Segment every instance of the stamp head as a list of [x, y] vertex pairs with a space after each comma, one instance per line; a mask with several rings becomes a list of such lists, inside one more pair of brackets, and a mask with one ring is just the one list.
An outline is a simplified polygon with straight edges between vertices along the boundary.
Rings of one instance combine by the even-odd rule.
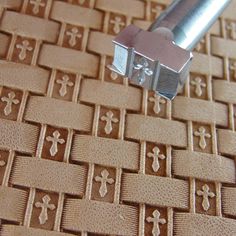
[[173, 99], [177, 94], [178, 90], [182, 87], [187, 77], [192, 58], [192, 53], [179, 47], [168, 37], [162, 31], [151, 32], [142, 30], [132, 24], [126, 28], [114, 39], [115, 49], [114, 60], [111, 69], [120, 74], [129, 78], [132, 83], [136, 84], [155, 91], [161, 95], [169, 99]]

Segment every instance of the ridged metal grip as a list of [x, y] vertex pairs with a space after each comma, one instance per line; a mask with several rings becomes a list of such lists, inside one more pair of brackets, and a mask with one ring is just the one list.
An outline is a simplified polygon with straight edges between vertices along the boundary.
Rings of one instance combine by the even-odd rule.
[[150, 26], [149, 31], [154, 31], [162, 27], [169, 29], [173, 34], [173, 40], [176, 44], [184, 49], [188, 50], [192, 50], [217, 19], [221, 14], [226, 7], [230, 2], [230, 0], [175, 0], [167, 9], [166, 11], [162, 13], [160, 17]]
[[113, 41], [115, 45], [115, 51], [113, 64], [110, 68], [117, 73], [130, 79], [131, 83], [133, 83], [154, 91], [160, 95], [168, 99], [172, 99], [176, 96], [178, 92], [183, 86], [188, 76], [193, 56], [191, 51], [210, 28], [230, 2], [230, 0], [175, 0], [167, 9], [150, 27], [147, 32], [133, 25], [127, 27], [119, 33], [119, 34]]

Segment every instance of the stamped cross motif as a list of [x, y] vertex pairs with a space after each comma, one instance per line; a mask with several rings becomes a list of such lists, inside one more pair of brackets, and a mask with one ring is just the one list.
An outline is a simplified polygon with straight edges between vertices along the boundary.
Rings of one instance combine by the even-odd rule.
[[155, 93], [154, 96], [149, 98], [149, 101], [154, 103], [153, 110], [155, 113], [156, 114], [158, 114], [161, 110], [160, 104], [165, 104], [166, 102], [167, 101], [160, 96]]
[[20, 49], [20, 53], [19, 53], [18, 57], [21, 61], [25, 60], [27, 53], [27, 51], [32, 51], [33, 49], [33, 47], [31, 47], [29, 42], [28, 40], [24, 40], [23, 39], [22, 44], [16, 44], [16, 48], [19, 49]]
[[199, 127], [198, 131], [195, 131], [194, 134], [196, 137], [199, 137], [199, 147], [203, 150], [205, 149], [207, 145], [206, 140], [206, 138], [211, 138], [211, 135], [207, 133], [206, 134], [206, 129], [203, 127]]
[[102, 115], [101, 120], [106, 122], [105, 129], [104, 129], [106, 134], [110, 134], [112, 131], [113, 130], [112, 123], [116, 123], [120, 121], [118, 119], [113, 117], [114, 115], [115, 114], [111, 111], [108, 111], [105, 116], [103, 116]]
[[197, 53], [198, 52], [202, 49], [203, 44], [205, 44], [205, 40], [206, 39], [202, 38], [197, 45], [195, 49], [196, 49]]
[[234, 41], [236, 38], [236, 23], [235, 22], [231, 22], [226, 25], [226, 29], [229, 30], [230, 34], [230, 36]]
[[20, 101], [17, 99], [15, 99], [15, 95], [16, 96], [14, 92], [12, 91], [8, 93], [8, 97], [3, 97], [0, 99], [4, 102], [6, 102], [6, 105], [4, 109], [4, 113], [7, 117], [10, 113], [11, 115], [12, 109], [12, 105], [15, 104], [13, 105], [19, 104]]
[[96, 176], [95, 179], [96, 182], [101, 182], [100, 188], [99, 189], [99, 193], [102, 198], [105, 197], [108, 192], [107, 185], [107, 184], [111, 184], [110, 185], [114, 183], [114, 179], [110, 178], [108, 178], [109, 174], [109, 172], [105, 169], [101, 172], [101, 176]]
[[34, 14], [38, 14], [40, 9], [40, 7], [45, 7], [46, 4], [43, 2], [41, 1], [43, 0], [30, 0], [30, 5], [31, 3], [33, 5], [33, 9], [32, 10]]
[[111, 70], [112, 65], [108, 64], [107, 67], [110, 71], [110, 76], [113, 81], [114, 81], [118, 78], [118, 74], [115, 72]]
[[159, 5], [156, 5], [155, 7], [151, 9], [151, 12], [155, 14], [155, 18], [157, 18], [161, 13], [163, 11], [163, 7]]
[[197, 193], [198, 196], [202, 196], [203, 197], [202, 206], [205, 211], [207, 211], [210, 207], [209, 197], [211, 198], [215, 197], [215, 194], [212, 192], [210, 192], [210, 189], [208, 185], [206, 184], [202, 186], [202, 190], [198, 190]]
[[140, 62], [134, 65], [134, 69], [138, 70], [139, 71], [138, 74], [138, 81], [141, 86], [145, 81], [146, 77], [147, 76], [151, 76], [153, 75], [153, 71], [150, 69], [149, 64], [147, 60], [148, 59], [146, 59], [142, 57], [140, 60]]
[[72, 81], [71, 83], [69, 76], [67, 75], [65, 75], [61, 78], [63, 79], [60, 79], [56, 80], [56, 83], [61, 85], [61, 87], [59, 91], [60, 96], [63, 97], [67, 94], [67, 86], [72, 87], [74, 85]]
[[157, 210], [156, 210], [152, 213], [153, 217], [150, 217], [146, 218], [147, 222], [149, 223], [153, 223], [152, 235], [155, 236], [159, 236], [160, 234], [160, 228], [159, 224], [166, 224], [166, 220], [164, 218], [160, 218], [160, 212]]
[[84, 4], [85, 2], [85, 0], [78, 0], [79, 5], [80, 4]]
[[110, 20], [110, 23], [114, 25], [113, 29], [114, 33], [118, 34], [120, 31], [122, 26], [125, 26], [125, 24], [126, 23], [122, 22], [122, 18], [118, 16], [114, 17], [116, 18]]
[[194, 86], [195, 86], [195, 93], [198, 97], [202, 96], [203, 92], [202, 88], [206, 88], [206, 83], [202, 82], [202, 79], [200, 77], [196, 77], [192, 82], [191, 80], [191, 85]]
[[58, 150], [58, 143], [61, 144], [65, 143], [65, 140], [64, 139], [60, 139], [60, 135], [59, 130], [58, 132], [57, 130], [53, 132], [53, 137], [49, 136], [46, 137], [46, 139], [48, 142], [52, 142], [51, 149], [50, 147], [50, 152], [51, 156], [55, 156], [57, 154]]
[[35, 205], [36, 208], [41, 208], [41, 212], [39, 216], [39, 221], [41, 225], [45, 224], [47, 222], [48, 218], [48, 210], [52, 210], [51, 211], [55, 209], [57, 207], [53, 204], [50, 204], [51, 199], [49, 195], [45, 195], [42, 199], [42, 202], [36, 202]]
[[80, 34], [79, 29], [76, 27], [74, 27], [70, 30], [72, 31], [67, 31], [66, 33], [67, 37], [68, 35], [70, 39], [69, 40], [69, 44], [72, 48], [73, 47], [76, 45], [77, 41], [77, 39], [82, 38], [82, 34]]
[[110, 75], [112, 80], [114, 80], [114, 81], [118, 78], [118, 74], [113, 71], [112, 71]]
[[6, 164], [7, 163], [3, 160], [0, 160], [0, 167], [4, 167]]
[[167, 157], [164, 156], [166, 155], [160, 154], [160, 150], [157, 146], [153, 148], [151, 153], [150, 151], [147, 155], [148, 157], [153, 158], [152, 168], [154, 172], [158, 172], [159, 168], [160, 168], [159, 159], [163, 160]]
[[232, 63], [231, 64], [229, 68], [232, 72], [233, 70], [233, 78], [236, 79], [236, 61], [235, 61]]

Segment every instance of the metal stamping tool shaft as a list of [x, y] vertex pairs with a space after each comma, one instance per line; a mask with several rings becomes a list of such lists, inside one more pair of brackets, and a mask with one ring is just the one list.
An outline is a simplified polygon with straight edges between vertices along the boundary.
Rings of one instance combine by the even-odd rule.
[[157, 92], [158, 94], [172, 100], [177, 94], [179, 90], [184, 84], [188, 76], [191, 63], [193, 56], [191, 51], [210, 28], [230, 2], [230, 0], [175, 0], [156, 20], [146, 32], [133, 25], [127, 27], [114, 39], [115, 49], [113, 65], [109, 68], [123, 76], [130, 78], [131, 82]]

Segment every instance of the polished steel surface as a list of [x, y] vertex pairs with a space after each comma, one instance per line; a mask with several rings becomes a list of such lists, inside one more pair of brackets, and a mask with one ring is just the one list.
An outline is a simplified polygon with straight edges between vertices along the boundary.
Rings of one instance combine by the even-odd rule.
[[168, 8], [150, 27], [148, 31], [144, 31], [133, 25], [127, 27], [119, 33], [113, 41], [115, 45], [114, 61], [110, 69], [121, 75], [129, 78], [131, 82], [156, 92], [160, 95], [170, 100], [174, 98], [183, 86], [188, 76], [191, 63], [193, 56], [191, 51], [216, 20], [225, 8], [230, 2], [230, 0], [175, 0]]
[[126, 77], [130, 78], [130, 82], [151, 90], [158, 91], [159, 94], [169, 99], [173, 99], [177, 94], [178, 88], [183, 85], [187, 77], [192, 57], [192, 53], [176, 45], [170, 40], [166, 40], [162, 32], [152, 32], [141, 30], [137, 27], [133, 25], [130, 25], [117, 36], [115, 40], [115, 52], [113, 65], [110, 69]]
[[230, 0], [175, 0], [168, 8], [165, 12], [164, 11], [158, 19], [150, 26], [149, 30], [154, 31], [161, 27], [168, 28], [173, 34], [173, 41], [179, 46], [183, 48], [188, 50], [192, 50], [217, 19], [222, 13], [225, 8], [230, 2]]

